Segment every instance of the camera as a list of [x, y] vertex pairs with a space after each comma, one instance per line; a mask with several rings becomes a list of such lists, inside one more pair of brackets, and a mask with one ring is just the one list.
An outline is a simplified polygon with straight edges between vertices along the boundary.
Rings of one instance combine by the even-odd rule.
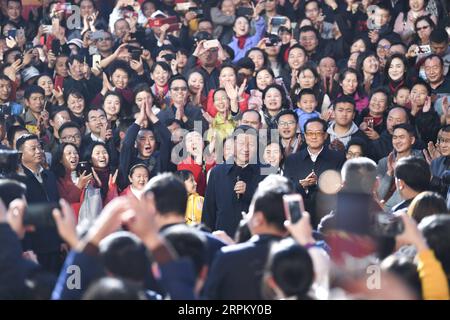
[[276, 46], [281, 42], [281, 40], [279, 36], [272, 34], [270, 35], [269, 35], [265, 42], [265, 44], [267, 47], [271, 47]]
[[23, 224], [26, 226], [33, 226], [37, 228], [56, 228], [56, 224], [52, 214], [54, 208], [60, 209], [60, 206], [56, 203], [49, 203], [45, 202], [45, 203], [30, 204], [26, 209], [23, 220]]
[[128, 46], [127, 48], [131, 55], [131, 59], [134, 60], [139, 61], [141, 57], [143, 50], [140, 48], [132, 46]]
[[90, 163], [86, 161], [81, 161], [83, 162], [79, 162], [79, 163], [76, 170], [78, 175], [80, 176], [84, 173], [82, 172], [86, 172], [86, 176], [87, 175], [92, 173], [92, 167]]

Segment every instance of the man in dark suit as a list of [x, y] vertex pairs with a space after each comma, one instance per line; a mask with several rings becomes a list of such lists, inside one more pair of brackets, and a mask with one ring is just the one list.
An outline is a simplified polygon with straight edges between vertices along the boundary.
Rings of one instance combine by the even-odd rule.
[[202, 113], [202, 106], [195, 106], [188, 102], [188, 84], [185, 78], [181, 76], [176, 76], [170, 79], [169, 84], [170, 94], [173, 104], [161, 111], [157, 114], [158, 119], [165, 125], [171, 120], [176, 119], [181, 121], [184, 129], [191, 131], [195, 128], [195, 122], [198, 122], [200, 126], [199, 130], [201, 129], [204, 133], [208, 128], [208, 124]]
[[[22, 136], [17, 140], [16, 145], [17, 150], [22, 153], [22, 166], [25, 177], [24, 182], [27, 188], [26, 197], [28, 204], [47, 202], [58, 202], [59, 196], [55, 177], [52, 172], [43, 168], [41, 164], [45, 155], [37, 135], [27, 134]], [[32, 250], [36, 253], [39, 263], [47, 270], [53, 272], [59, 272], [62, 262], [60, 255], [61, 241], [56, 229], [51, 227], [42, 227], [31, 233], [27, 233], [23, 242], [24, 250]]]
[[205, 285], [204, 292], [207, 299], [242, 300], [262, 300], [261, 286], [264, 269], [271, 244], [279, 240], [285, 235], [284, 220], [283, 196], [292, 192], [291, 184], [287, 178], [275, 175], [270, 175], [260, 183], [252, 201], [248, 224], [252, 237], [249, 241], [239, 244], [223, 247], [216, 256], [211, 268]]
[[211, 230], [223, 230], [232, 238], [242, 217], [242, 212], [247, 212], [253, 195], [257, 187], [258, 183], [262, 180], [261, 167], [255, 159], [257, 158], [257, 137], [254, 128], [247, 126], [239, 126], [234, 133], [235, 155], [234, 159], [228, 159], [226, 163], [221, 164], [212, 169], [208, 182], [202, 216], [202, 222], [208, 226]]
[[314, 225], [318, 222], [316, 215], [316, 205], [315, 201], [318, 190], [317, 184], [319, 178], [322, 173], [328, 170], [333, 170], [340, 171], [341, 168], [345, 161], [345, 152], [331, 150], [324, 144], [328, 137], [326, 132], [327, 128], [327, 124], [324, 120], [317, 118], [306, 121], [304, 128], [307, 148], [301, 150], [297, 153], [291, 155], [285, 160], [284, 175], [294, 183], [298, 192], [304, 195], [306, 210], [311, 213], [312, 223]]

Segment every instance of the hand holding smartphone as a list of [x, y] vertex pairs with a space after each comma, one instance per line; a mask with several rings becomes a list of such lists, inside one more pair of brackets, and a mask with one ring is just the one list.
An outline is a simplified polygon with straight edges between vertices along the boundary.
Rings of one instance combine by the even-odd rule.
[[305, 210], [303, 198], [300, 194], [292, 194], [290, 195], [284, 195], [283, 198], [284, 209], [285, 213], [286, 219], [294, 223], [298, 222], [302, 217], [303, 213]]

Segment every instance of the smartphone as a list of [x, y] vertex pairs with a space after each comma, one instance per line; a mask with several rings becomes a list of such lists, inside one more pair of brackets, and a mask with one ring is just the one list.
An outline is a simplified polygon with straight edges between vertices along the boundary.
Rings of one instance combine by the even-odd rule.
[[58, 39], [53, 39], [51, 43], [51, 49], [54, 55], [56, 56], [60, 55], [61, 51], [61, 47], [60, 43]]
[[171, 17], [163, 18], [158, 18], [152, 19], [151, 17], [148, 21], [149, 23], [149, 27], [160, 27], [165, 24], [169, 24], [170, 25], [174, 24], [178, 24], [178, 20], [176, 16], [169, 16]]
[[177, 57], [173, 54], [166, 54], [163, 56], [161, 57], [169, 63], [173, 60], [177, 59], [175, 58]]
[[281, 42], [281, 38], [279, 36], [272, 34], [266, 39], [265, 44], [268, 47], [270, 47], [276, 46]]
[[418, 53], [422, 54], [426, 54], [431, 53], [431, 46], [429, 45], [422, 45], [418, 47], [419, 49], [418, 48]]
[[287, 18], [285, 17], [280, 16], [276, 16], [272, 18], [271, 23], [272, 26], [279, 26], [283, 25], [287, 22]]
[[140, 48], [133, 47], [130, 51], [132, 61], [133, 60], [139, 61], [141, 57], [142, 53], [142, 49]]
[[83, 162], [79, 162], [79, 163], [76, 170], [78, 175], [80, 176], [84, 173], [82, 172], [86, 172], [87, 175], [92, 173], [92, 167], [90, 163], [86, 161], [81, 161]]
[[17, 34], [17, 29], [12, 29], [14, 30], [9, 30], [7, 34], [9, 38], [10, 37], [15, 38]]
[[364, 121], [367, 125], [367, 127], [373, 129], [374, 125], [374, 118], [372, 117], [364, 117]]
[[380, 236], [392, 238], [403, 233], [405, 228], [402, 218], [398, 216], [388, 213], [378, 213], [376, 217], [375, 226], [375, 230], [376, 234]]
[[43, 25], [43, 29], [44, 33], [49, 34], [53, 33], [52, 32], [52, 28], [53, 29], [52, 25]]
[[254, 12], [252, 8], [246, 7], [238, 7], [236, 11], [236, 16], [245, 16], [249, 17], [253, 16]]
[[56, 228], [56, 224], [53, 217], [52, 212], [54, 208], [60, 209], [59, 203], [53, 202], [49, 203], [45, 202], [46, 203], [41, 203], [31, 204], [26, 208], [23, 220], [23, 224], [26, 226], [33, 226], [37, 228], [45, 228], [52, 227]]
[[294, 223], [298, 222], [302, 217], [302, 214], [305, 210], [303, 198], [300, 194], [293, 194], [289, 195], [284, 195], [283, 198], [284, 208], [286, 219]]
[[209, 40], [205, 41], [203, 45], [205, 49], [218, 48], [219, 46], [219, 41], [216, 39], [212, 39], [214, 40]]
[[31, 50], [31, 48], [32, 50], [34, 46], [32, 42], [27, 42], [25, 45], [25, 52], [27, 52]]
[[99, 54], [94, 54], [92, 57], [92, 68], [98, 68], [100, 64], [101, 60], [101, 55]]
[[63, 87], [64, 77], [56, 75], [54, 81], [54, 85], [55, 89], [62, 89]]

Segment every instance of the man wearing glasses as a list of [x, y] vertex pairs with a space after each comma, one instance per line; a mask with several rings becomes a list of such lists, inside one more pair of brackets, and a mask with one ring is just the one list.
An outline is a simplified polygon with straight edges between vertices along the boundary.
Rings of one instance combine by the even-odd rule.
[[[26, 195], [26, 199], [29, 204], [47, 202], [58, 202], [59, 196], [55, 177], [52, 172], [43, 168], [41, 164], [45, 157], [45, 153], [37, 136], [32, 134], [24, 134], [16, 141], [16, 147], [21, 155], [21, 165], [25, 175], [24, 182], [27, 188]], [[58, 273], [62, 265], [62, 261], [60, 255], [61, 240], [55, 228], [42, 227], [31, 233], [27, 233], [23, 242], [24, 251], [32, 250], [36, 253], [40, 265], [47, 271]]]
[[447, 197], [447, 191], [449, 186], [442, 181], [445, 174], [450, 168], [450, 125], [444, 125], [440, 130], [438, 134], [438, 149], [441, 156], [431, 161], [430, 165], [432, 177], [432, 185], [445, 197]]
[[340, 170], [345, 161], [345, 153], [341, 151], [330, 150], [325, 144], [328, 137], [327, 131], [327, 124], [324, 120], [317, 118], [307, 120], [304, 127], [307, 148], [301, 150], [297, 153], [290, 155], [285, 162], [285, 166], [284, 175], [293, 181], [298, 192], [304, 195], [306, 210], [310, 212], [313, 226], [318, 223], [318, 217], [316, 215], [316, 206], [315, 201], [318, 190], [317, 185], [320, 175], [327, 170]]
[[193, 131], [195, 122], [199, 122], [204, 133], [208, 128], [208, 123], [203, 117], [201, 107], [197, 107], [188, 102], [188, 84], [184, 77], [180, 76], [175, 76], [169, 80], [169, 84], [170, 95], [172, 102], [172, 106], [160, 111], [157, 115], [158, 119], [165, 125], [175, 119], [179, 120], [183, 125], [183, 129]]

